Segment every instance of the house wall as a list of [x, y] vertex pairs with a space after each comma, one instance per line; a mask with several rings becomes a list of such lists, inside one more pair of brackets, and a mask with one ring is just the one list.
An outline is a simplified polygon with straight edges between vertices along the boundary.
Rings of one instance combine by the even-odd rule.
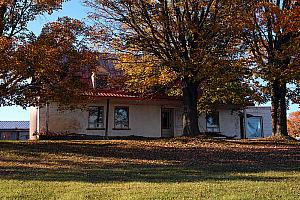
[[21, 129], [23, 130], [17, 129], [12, 129], [10, 130], [0, 130], [0, 140], [28, 140], [29, 138], [29, 131], [28, 129], [26, 130]]
[[36, 107], [30, 107], [30, 121], [29, 134], [29, 138], [30, 140], [34, 140], [38, 138], [37, 137], [35, 133], [39, 132], [38, 131], [38, 108]]
[[[130, 135], [148, 137], [161, 137], [161, 108], [164, 107], [174, 108], [176, 114], [174, 114], [176, 119], [174, 130], [174, 135], [178, 136], [182, 134], [182, 120], [178, 120], [182, 115], [179, 103], [178, 102], [162, 101], [138, 101], [118, 99], [110, 99], [108, 122], [108, 136], [132, 136]], [[58, 111], [56, 104], [51, 104], [49, 107], [49, 117], [48, 122], [49, 132], [66, 133], [71, 133], [91, 135], [104, 136], [105, 134], [105, 130], [88, 130], [88, 110], [72, 110]], [[117, 106], [129, 106], [129, 130], [114, 130], [114, 108]], [[33, 110], [32, 117], [33, 120], [35, 115], [39, 120], [39, 125], [40, 132], [46, 132], [46, 113], [47, 109], [45, 107], [39, 109], [39, 117]], [[106, 120], [107, 100], [99, 100], [88, 105], [91, 106], [104, 106], [104, 127]], [[34, 132], [34, 124], [33, 122], [31, 134]]]
[[254, 116], [261, 116], [263, 121], [263, 137], [267, 137], [272, 136], [272, 124], [271, 111], [271, 107], [247, 107], [245, 110], [245, 114], [250, 114]]
[[[160, 101], [139, 101], [119, 99], [110, 99], [110, 103], [108, 119], [108, 136], [128, 136], [161, 137], [161, 108], [174, 108], [174, 137], [183, 135], [183, 125], [182, 121], [183, 111], [182, 105], [178, 102]], [[88, 130], [88, 111], [84, 110], [74, 110], [58, 111], [56, 104], [52, 104], [49, 108], [49, 132], [66, 133], [73, 133], [90, 135], [105, 136], [105, 130]], [[231, 108], [221, 108], [223, 109], [218, 109], [219, 113], [220, 133], [226, 136], [234, 137], [237, 139], [241, 139], [240, 120], [240, 116], [241, 112], [239, 113]], [[38, 109], [31, 109], [30, 120], [31, 118], [30, 129], [30, 139], [36, 138], [33, 135], [34, 132], [45, 132], [46, 128], [46, 107]], [[263, 128], [264, 138], [272, 135], [271, 109], [268, 107], [248, 107], [244, 114], [250, 114], [256, 116], [262, 116], [263, 120]], [[129, 130], [114, 130], [114, 108], [117, 106], [129, 106]], [[106, 120], [106, 110], [107, 100], [103, 99], [89, 104], [89, 106], [104, 106], [104, 125]], [[206, 132], [206, 115], [202, 113], [199, 117], [199, 124], [200, 132]]]
[[16, 131], [8, 130], [4, 131], [6, 130], [0, 130], [0, 140], [18, 140], [18, 132]]
[[[234, 137], [238, 139], [241, 137], [240, 126], [240, 118], [237, 111], [232, 111], [234, 110], [227, 108], [229, 109], [220, 109], [216, 110], [219, 112], [219, 117], [220, 133], [223, 135], [230, 137]], [[206, 123], [206, 114], [201, 114], [199, 117], [199, 121], [198, 125], [199, 125], [200, 132], [207, 132]]]
[[238, 139], [241, 137], [240, 124], [240, 118], [238, 114], [238, 112], [230, 110], [222, 110], [220, 113], [220, 129], [223, 134], [230, 137], [234, 137]]
[[19, 134], [19, 140], [28, 140], [29, 138], [29, 130], [27, 131], [20, 131]]

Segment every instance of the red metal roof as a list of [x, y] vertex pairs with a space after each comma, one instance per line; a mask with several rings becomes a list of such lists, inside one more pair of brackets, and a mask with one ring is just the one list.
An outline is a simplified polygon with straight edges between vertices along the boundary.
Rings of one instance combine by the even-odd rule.
[[139, 98], [139, 97], [134, 95], [128, 94], [124, 92], [116, 92], [104, 90], [99, 91], [99, 90], [97, 91], [93, 91], [85, 92], [85, 95], [89, 96], [98, 97], [109, 97], [126, 98]]
[[165, 96], [141, 96], [129, 93], [122, 91], [116, 91], [104, 89], [100, 90], [96, 90], [86, 91], [84, 94], [84, 95], [98, 98], [108, 98], [106, 97], [115, 98], [122, 98], [136, 100], [175, 100], [177, 101], [182, 99], [178, 97], [169, 96], [163, 95]]

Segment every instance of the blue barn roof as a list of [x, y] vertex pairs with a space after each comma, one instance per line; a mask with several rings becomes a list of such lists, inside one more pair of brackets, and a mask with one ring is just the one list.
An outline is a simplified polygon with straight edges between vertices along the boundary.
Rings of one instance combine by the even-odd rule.
[[3, 130], [18, 129], [29, 129], [29, 121], [0, 121], [0, 131], [1, 129]]

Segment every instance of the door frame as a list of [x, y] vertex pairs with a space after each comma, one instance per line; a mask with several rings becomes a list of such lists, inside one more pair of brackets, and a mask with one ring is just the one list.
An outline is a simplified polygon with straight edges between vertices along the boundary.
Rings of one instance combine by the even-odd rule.
[[172, 134], [171, 138], [175, 137], [175, 109], [170, 107], [161, 107], [160, 118], [161, 139], [163, 136], [162, 118], [163, 109], [164, 110], [170, 110], [170, 116], [171, 118], [170, 117], [171, 122], [170, 120], [171, 127], [170, 129], [172, 133], [170, 134]]

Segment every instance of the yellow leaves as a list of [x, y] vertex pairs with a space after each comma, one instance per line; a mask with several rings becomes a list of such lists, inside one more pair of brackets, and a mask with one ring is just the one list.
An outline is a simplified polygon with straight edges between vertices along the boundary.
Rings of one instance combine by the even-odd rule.
[[166, 85], [171, 82], [174, 78], [174, 74], [172, 77], [172, 72], [168, 71], [170, 70], [162, 69], [160, 72], [159, 81], [162, 85]]
[[153, 87], [161, 86], [165, 86], [169, 84], [176, 78], [174, 73], [169, 69], [165, 67], [160, 65], [159, 61], [154, 58], [153, 56], [147, 55], [134, 56], [129, 54], [124, 54], [120, 56], [120, 59], [116, 67], [121, 68], [124, 72], [126, 79], [126, 84], [130, 90], [134, 92], [145, 93], [151, 91]]

